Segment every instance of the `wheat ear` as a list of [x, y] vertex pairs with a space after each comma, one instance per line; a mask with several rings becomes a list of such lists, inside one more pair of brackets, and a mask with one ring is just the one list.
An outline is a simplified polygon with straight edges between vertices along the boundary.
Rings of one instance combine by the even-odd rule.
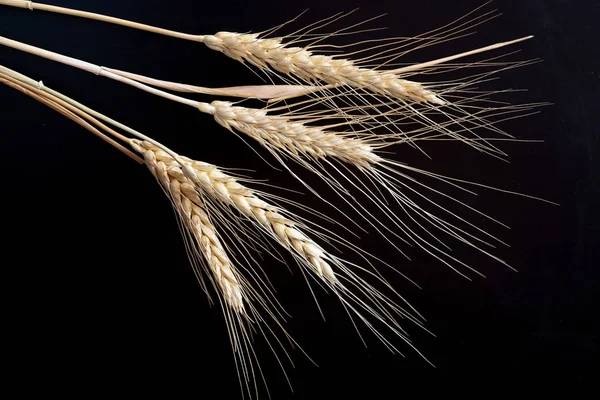
[[154, 152], [144, 150], [139, 142], [131, 141], [132, 148], [143, 156], [147, 167], [159, 182], [164, 190], [172, 201], [187, 230], [194, 238], [198, 244], [212, 274], [226, 301], [237, 312], [244, 313], [244, 306], [242, 289], [231, 262], [217, 235], [214, 227], [207, 214], [200, 206], [203, 202], [195, 191], [193, 183], [182, 174], [172, 173], [175, 161], [169, 164], [157, 159]]
[[[289, 251], [297, 253], [319, 276], [327, 279], [330, 283], [335, 284], [336, 278], [334, 273], [327, 261], [327, 253], [298, 229], [295, 222], [284, 216], [277, 207], [271, 205], [256, 196], [252, 190], [241, 185], [235, 178], [224, 173], [215, 166], [210, 164], [181, 157], [184, 162], [184, 166], [174, 166], [178, 163], [168, 154], [156, 146], [148, 142], [135, 142], [134, 149], [144, 155], [146, 159], [154, 159], [164, 164], [172, 164], [172, 168], [168, 169], [168, 174], [174, 179], [180, 179], [197, 185], [208, 195], [234, 208], [251, 220], [255, 221], [283, 246]], [[193, 189], [193, 184], [188, 189]]]
[[[244, 314], [244, 308], [242, 288], [232, 264], [223, 247], [207, 214], [201, 207], [203, 203], [191, 183], [179, 175], [180, 181], [168, 175], [166, 164], [156, 160], [151, 152], [142, 153], [144, 157], [144, 162], [158, 181], [172, 202], [176, 211], [186, 230], [193, 238], [194, 243], [191, 247], [198, 247], [205, 259], [221, 293], [230, 307], [240, 313]], [[19, 90], [70, 118], [135, 160], [138, 161], [137, 156], [128, 153], [122, 146], [93, 127], [87, 120], [92, 122], [122, 141], [129, 141], [123, 136], [118, 134], [85, 113], [60, 99], [34, 88], [26, 88], [15, 79], [0, 70], [0, 82]], [[139, 153], [135, 143], [130, 142], [134, 149]]]
[[378, 156], [373, 153], [373, 149], [366, 140], [357, 139], [358, 135], [354, 134], [345, 134], [329, 130], [316, 126], [308, 126], [301, 120], [294, 120], [300, 115], [269, 115], [267, 109], [259, 109], [235, 106], [230, 102], [214, 101], [210, 103], [199, 103], [197, 107], [200, 111], [214, 116], [216, 122], [229, 130], [235, 130], [243, 133], [254, 139], [268, 149], [275, 149], [281, 152], [303, 156], [316, 160], [321, 160], [326, 157], [332, 157], [359, 167], [365, 167], [379, 160]]
[[242, 62], [246, 61], [260, 69], [273, 69], [285, 75], [297, 77], [308, 82], [316, 83], [321, 81], [331, 85], [347, 85], [354, 88], [368, 90], [378, 94], [408, 101], [420, 103], [444, 104], [445, 102], [420, 83], [398, 78], [396, 74], [356, 66], [352, 60], [323, 55], [315, 55], [309, 48], [289, 47], [282, 43], [282, 38], [261, 39], [259, 34], [242, 34], [230, 32], [219, 32], [214, 35], [206, 35], [203, 41], [209, 48], [219, 51], [233, 59]]
[[[313, 240], [303, 231], [311, 229], [295, 220], [291, 214], [282, 208], [271, 204], [261, 198], [269, 195], [246, 187], [236, 178], [211, 164], [190, 159], [179, 154], [175, 160], [169, 153], [149, 142], [133, 140], [134, 149], [147, 157], [148, 151], [154, 154], [150, 157], [173, 167], [167, 169], [169, 175], [179, 180], [186, 178], [193, 183], [202, 197], [211, 202], [226, 215], [231, 216], [221, 220], [234, 219], [233, 211], [242, 215], [256, 227], [290, 252], [298, 262], [332, 290], [349, 312], [349, 317], [353, 315], [362, 321], [389, 350], [399, 352], [395, 347], [362, 313], [365, 312], [389, 329], [422, 356], [424, 356], [413, 346], [395, 318], [394, 313], [424, 329], [421, 318], [407, 302], [409, 310], [404, 309], [395, 303], [387, 296], [358, 275], [359, 270], [374, 275], [358, 265], [351, 265], [346, 261], [331, 254]], [[334, 239], [324, 234], [310, 230], [325, 240]], [[389, 289], [394, 290], [378, 275], [377, 279]], [[337, 241], [351, 250], [360, 251], [344, 242]], [[248, 235], [247, 240], [254, 239]]]

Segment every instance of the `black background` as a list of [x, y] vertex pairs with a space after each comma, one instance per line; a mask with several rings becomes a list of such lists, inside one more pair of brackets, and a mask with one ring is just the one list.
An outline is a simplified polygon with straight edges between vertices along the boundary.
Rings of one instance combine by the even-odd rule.
[[[542, 58], [545, 62], [506, 73], [490, 88], [515, 87], [529, 89], [516, 95], [518, 102], [551, 102], [540, 114], [502, 124], [505, 130], [521, 139], [544, 139], [543, 143], [503, 144], [512, 163], [502, 163], [460, 145], [432, 145], [432, 161], [408, 149], [399, 149], [396, 159], [447, 174], [539, 196], [560, 203], [560, 207], [482, 189], [474, 204], [508, 224], [511, 230], [492, 229], [513, 247], [498, 249], [498, 254], [517, 269], [516, 273], [488, 259], [464, 252], [486, 276], [468, 281], [414, 249], [406, 249], [413, 260], [407, 262], [375, 236], [363, 239], [360, 246], [395, 264], [423, 287], [418, 291], [399, 278], [391, 278], [394, 284], [425, 317], [436, 338], [414, 330], [414, 343], [437, 366], [435, 370], [406, 347], [406, 358], [391, 355], [370, 335], [368, 348], [363, 347], [344, 313], [332, 296], [317, 293], [328, 320], [323, 322], [301, 278], [273, 260], [265, 262], [291, 315], [288, 330], [320, 366], [314, 368], [299, 351], [292, 353], [297, 369], [288, 369], [295, 392], [292, 396], [278, 367], [262, 343], [256, 344], [274, 398], [398, 398], [416, 389], [439, 387], [450, 393], [478, 392], [477, 382], [512, 388], [542, 375], [548, 384], [583, 382], [598, 372], [597, 244], [598, 164], [598, 58], [595, 21], [600, 15], [599, 1], [493, 1], [503, 15], [478, 28], [478, 34], [410, 56], [407, 61], [438, 57], [531, 34], [536, 38], [519, 45], [518, 59]], [[148, 171], [55, 112], [12, 89], [0, 86], [2, 185], [2, 269], [7, 297], [3, 306], [3, 330], [12, 339], [5, 339], [6, 359], [26, 390], [38, 387], [49, 393], [110, 391], [116, 393], [152, 393], [160, 387], [196, 398], [240, 398], [238, 383], [220, 308], [209, 308], [189, 265], [171, 208]], [[0, 35], [99, 64], [164, 79], [213, 87], [261, 83], [255, 75], [236, 62], [199, 44], [61, 15], [0, 7]], [[187, 156], [227, 167], [255, 169], [255, 175], [287, 188], [300, 189], [285, 173], [272, 170], [246, 144], [195, 110], [94, 75], [2, 47], [0, 62], [151, 136]], [[55, 0], [52, 4], [88, 10], [191, 33], [260, 31], [285, 21], [310, 7], [304, 21], [310, 22], [360, 6], [360, 19], [389, 13], [374, 25], [389, 27], [386, 32], [363, 35], [410, 36], [441, 26], [482, 4], [482, 0], [364, 1], [142, 1], [104, 2]], [[307, 205], [322, 207], [310, 196], [302, 196]]]

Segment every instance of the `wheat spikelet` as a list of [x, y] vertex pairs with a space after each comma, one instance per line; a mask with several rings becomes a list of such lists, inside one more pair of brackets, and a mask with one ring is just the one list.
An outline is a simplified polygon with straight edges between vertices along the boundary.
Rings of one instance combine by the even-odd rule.
[[145, 151], [137, 142], [132, 141], [131, 145], [138, 153], [142, 154], [148, 168], [159, 182], [172, 201], [177, 212], [187, 229], [195, 239], [221, 292], [228, 304], [236, 311], [240, 313], [244, 313], [244, 303], [242, 289], [234, 271], [232, 264], [215, 232], [215, 228], [204, 210], [199, 205], [204, 204], [194, 189], [194, 185], [182, 175], [169, 173], [173, 163], [166, 164], [163, 160], [157, 160], [153, 151]]
[[262, 70], [271, 68], [286, 75], [292, 75], [309, 82], [317, 83], [321, 81], [331, 85], [346, 85], [356, 88], [369, 90], [379, 94], [409, 101], [420, 103], [444, 104], [443, 100], [419, 83], [399, 78], [396, 74], [356, 66], [352, 60], [346, 59], [337, 59], [332, 56], [322, 55], [314, 55], [310, 48], [288, 47], [282, 42], [282, 38], [271, 38], [267, 39], [259, 38], [260, 34], [242, 34], [230, 32], [219, 32], [214, 35], [205, 35], [203, 41], [209, 48], [221, 52], [233, 59], [242, 62], [246, 61]]
[[[302, 120], [296, 121], [285, 115], [269, 115], [267, 109], [256, 109], [238, 106], [234, 106], [231, 102], [214, 101], [209, 104], [205, 103], [198, 103], [200, 111], [213, 115], [216, 121], [225, 128], [242, 132], [256, 140], [262, 145], [268, 148], [291, 154], [305, 156], [317, 160], [327, 157], [333, 157], [356, 166], [366, 168], [371, 164], [378, 162], [380, 158], [373, 153], [373, 149], [366, 140], [361, 139], [315, 126], [308, 126]], [[295, 114], [296, 119], [300, 114]]]

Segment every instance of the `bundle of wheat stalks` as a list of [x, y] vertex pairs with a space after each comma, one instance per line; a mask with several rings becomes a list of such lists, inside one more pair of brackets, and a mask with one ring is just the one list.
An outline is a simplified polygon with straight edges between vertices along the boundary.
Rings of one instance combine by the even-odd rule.
[[[292, 162], [311, 171], [332, 189], [334, 194], [363, 218], [356, 226], [368, 225], [396, 247], [396, 239], [415, 245], [461, 274], [478, 271], [452, 255], [447, 240], [454, 240], [504, 263], [490, 251], [499, 240], [475, 224], [426, 196], [430, 192], [481, 216], [490, 217], [419, 179], [425, 178], [469, 192], [467, 185], [485, 186], [419, 169], [385, 157], [383, 150], [393, 146], [410, 146], [423, 152], [422, 142], [444, 140], [460, 141], [478, 151], [500, 158], [507, 156], [492, 141], [512, 139], [495, 124], [504, 120], [529, 115], [539, 104], [506, 104], [493, 97], [510, 91], [484, 91], [477, 87], [504, 70], [527, 65], [534, 61], [504, 62], [500, 56], [460, 63], [455, 61], [491, 51], [531, 38], [525, 37], [422, 63], [398, 66], [393, 62], [409, 52], [464, 36], [469, 30], [493, 17], [493, 12], [473, 12], [445, 26], [416, 37], [364, 40], [352, 46], [367, 45], [366, 49], [327, 55], [319, 54], [329, 48], [344, 51], [351, 46], [326, 45], [326, 40], [367, 31], [358, 29], [360, 23], [331, 32], [318, 33], [350, 14], [338, 14], [283, 36], [273, 36], [287, 24], [256, 34], [221, 32], [211, 35], [190, 35], [96, 14], [26, 1], [0, 0], [0, 4], [34, 10], [43, 10], [99, 20], [187, 40], [197, 41], [282, 82], [255, 86], [213, 88], [163, 81], [90, 63], [1, 37], [1, 44], [92, 72], [197, 109], [231, 132], [251, 138], [267, 150], [293, 176]], [[360, 320], [389, 350], [398, 351], [388, 334], [398, 337], [418, 353], [398, 321], [405, 320], [423, 328], [423, 319], [384, 279], [372, 263], [382, 262], [356, 245], [281, 206], [286, 200], [256, 189], [257, 182], [215, 165], [187, 158], [155, 140], [13, 70], [0, 66], [0, 82], [36, 99], [84, 127], [135, 160], [146, 165], [175, 209], [190, 261], [207, 296], [214, 292], [224, 313], [242, 387], [251, 394], [258, 391], [257, 380], [264, 379], [251, 341], [255, 332], [274, 341], [289, 359], [281, 336], [296, 345], [283, 326], [285, 313], [277, 300], [266, 271], [262, 270], [254, 253], [263, 249], [275, 256], [280, 248], [293, 256], [304, 274], [340, 299], [351, 318]], [[239, 99], [235, 102], [216, 100], [204, 103], [171, 92], [195, 93]], [[333, 254], [336, 245], [351, 250], [364, 260], [368, 268]], [[420, 82], [419, 77], [469, 71], [467, 76], [429, 83]], [[246, 107], [240, 104], [246, 99], [263, 101], [264, 108]], [[330, 205], [309, 183], [301, 180], [308, 190]], [[374, 217], [374, 212], [381, 212], [386, 218]], [[480, 130], [497, 136], [483, 137]]]

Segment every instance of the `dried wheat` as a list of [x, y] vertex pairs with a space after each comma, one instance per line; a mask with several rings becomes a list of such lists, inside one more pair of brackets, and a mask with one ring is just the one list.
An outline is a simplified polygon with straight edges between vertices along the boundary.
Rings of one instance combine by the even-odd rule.
[[198, 186], [208, 195], [234, 208], [251, 220], [256, 222], [265, 229], [283, 246], [291, 252], [295, 251], [319, 276], [327, 279], [330, 283], [335, 284], [336, 277], [327, 260], [327, 253], [318, 245], [299, 230], [296, 223], [284, 216], [278, 208], [269, 204], [256, 196], [252, 190], [241, 185], [235, 178], [224, 173], [215, 166], [210, 164], [181, 157], [185, 165], [181, 166], [171, 156], [156, 146], [146, 142], [134, 142], [134, 149], [146, 157], [171, 166], [167, 171], [172, 178], [187, 181], [189, 190], [193, 190], [194, 184]]
[[[215, 208], [223, 211], [222, 221], [235, 219], [227, 212], [236, 211], [290, 252], [300, 264], [318, 277], [322, 283], [333, 291], [347, 310], [351, 319], [358, 318], [391, 352], [398, 352], [396, 346], [373, 324], [376, 322], [402, 340], [420, 355], [424, 357], [411, 343], [396, 319], [396, 315], [411, 322], [424, 330], [421, 318], [412, 307], [400, 297], [409, 309], [399, 306], [383, 293], [359, 276], [358, 271], [367, 272], [360, 266], [350, 264], [326, 251], [299, 228], [300, 224], [292, 219], [289, 213], [279, 207], [273, 206], [260, 198], [257, 191], [244, 186], [235, 178], [213, 165], [180, 156], [175, 159], [160, 147], [144, 141], [131, 140], [133, 148], [146, 157], [169, 166], [166, 170], [171, 179], [193, 182], [196, 190], [210, 202], [217, 203]], [[380, 277], [376, 278], [394, 293], [390, 286]], [[232, 229], [238, 228], [237, 224]], [[253, 239], [248, 236], [247, 240]]]
[[282, 38], [261, 39], [259, 34], [243, 34], [228, 32], [220, 32], [214, 35], [206, 35], [203, 41], [209, 48], [216, 50], [240, 62], [247, 61], [251, 64], [261, 69], [273, 68], [277, 71], [286, 75], [292, 75], [306, 81], [316, 83], [320, 81], [333, 85], [346, 85], [360, 89], [366, 89], [382, 95], [419, 103], [423, 102], [435, 104], [444, 104], [443, 100], [419, 83], [398, 78], [395, 74], [356, 66], [352, 60], [323, 55], [314, 55], [309, 48], [289, 47], [282, 43]]
[[145, 150], [136, 142], [132, 142], [133, 149], [143, 155], [147, 167], [157, 179], [172, 202], [186, 229], [199, 245], [201, 251], [216, 282], [229, 306], [238, 312], [244, 313], [244, 306], [242, 289], [231, 262], [216, 233], [213, 225], [205, 211], [200, 207], [203, 203], [194, 188], [194, 184], [181, 174], [172, 173], [173, 168], [178, 166], [175, 161], [167, 164], [162, 160], [157, 160], [154, 152]]

